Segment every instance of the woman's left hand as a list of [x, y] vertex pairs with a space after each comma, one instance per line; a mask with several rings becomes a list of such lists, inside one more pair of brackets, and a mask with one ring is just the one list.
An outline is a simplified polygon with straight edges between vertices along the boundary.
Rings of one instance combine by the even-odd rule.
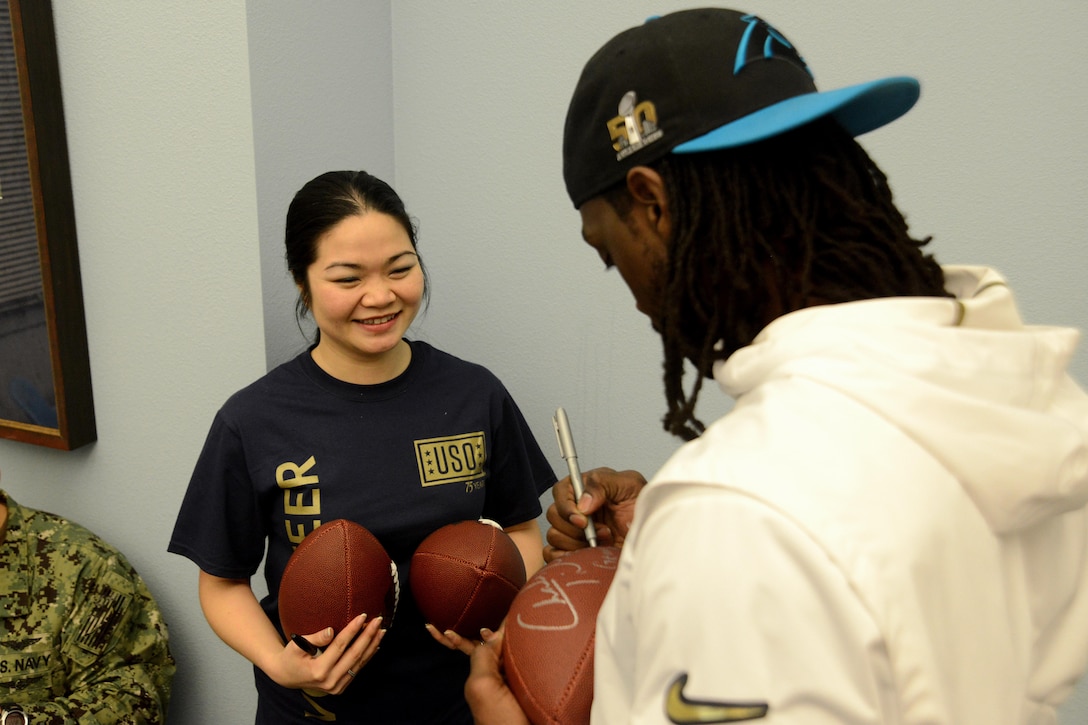
[[429, 623], [425, 625], [427, 630], [436, 641], [449, 649], [460, 651], [470, 657], [474, 651], [491, 632], [490, 630], [486, 629], [481, 630], [481, 640], [471, 640], [463, 637], [452, 630], [446, 630], [443, 634], [433, 625]]

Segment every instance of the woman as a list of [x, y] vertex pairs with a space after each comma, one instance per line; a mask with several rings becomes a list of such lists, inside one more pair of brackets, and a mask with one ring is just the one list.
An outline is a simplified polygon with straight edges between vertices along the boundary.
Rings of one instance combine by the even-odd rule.
[[[311, 313], [318, 330], [314, 346], [231, 397], [216, 416], [184, 499], [169, 549], [193, 560], [200, 568], [200, 602], [210, 626], [226, 643], [254, 663], [258, 694], [257, 723], [311, 722], [314, 716], [342, 723], [471, 723], [462, 693], [469, 661], [438, 634], [428, 632], [406, 585], [411, 554], [427, 535], [447, 523], [484, 517], [501, 522], [520, 549], [530, 574], [542, 565], [539, 497], [556, 479], [512, 398], [490, 371], [404, 337], [426, 298], [426, 275], [416, 248], [416, 232], [400, 198], [388, 185], [366, 172], [328, 172], [307, 183], [294, 197], [286, 218], [286, 260], [300, 293], [299, 311]], [[292, 548], [321, 523], [342, 518], [358, 522], [376, 535], [399, 567], [401, 600], [392, 623], [361, 616], [340, 632], [303, 633], [322, 652], [313, 658], [279, 632], [275, 593]], [[258, 602], [248, 580], [263, 563], [269, 596]]]

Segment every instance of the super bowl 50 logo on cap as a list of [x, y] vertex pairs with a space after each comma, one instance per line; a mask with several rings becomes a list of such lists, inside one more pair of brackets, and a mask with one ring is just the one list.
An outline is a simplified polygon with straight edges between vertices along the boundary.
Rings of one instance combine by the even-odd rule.
[[618, 106], [618, 115], [606, 122], [617, 154], [617, 162], [642, 148], [660, 139], [664, 132], [658, 127], [656, 107], [650, 100], [639, 102], [635, 91], [628, 91], [621, 99]]

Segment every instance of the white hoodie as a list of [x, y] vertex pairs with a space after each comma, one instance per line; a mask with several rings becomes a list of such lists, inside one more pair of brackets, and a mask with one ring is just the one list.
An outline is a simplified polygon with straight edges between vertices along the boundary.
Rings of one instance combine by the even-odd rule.
[[1055, 707], [1071, 692], [1088, 661], [1088, 397], [1065, 373], [1079, 335], [1072, 329], [1023, 326], [1003, 278], [986, 268], [947, 267], [946, 286], [958, 299], [890, 298], [804, 309], [775, 320], [752, 343], [715, 368], [716, 380], [737, 401], [733, 410], [676, 453], [642, 493], [616, 578], [598, 618], [593, 723], [610, 725], [677, 722], [880, 723], [983, 725], [1055, 723]]

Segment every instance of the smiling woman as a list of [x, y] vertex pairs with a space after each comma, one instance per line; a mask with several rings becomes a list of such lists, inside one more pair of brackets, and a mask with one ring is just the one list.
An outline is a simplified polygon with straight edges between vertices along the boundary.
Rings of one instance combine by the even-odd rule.
[[[398, 195], [386, 183], [364, 172], [328, 172], [308, 182], [295, 196], [286, 215], [286, 263], [299, 291], [298, 313], [312, 315], [318, 332], [311, 348], [231, 397], [217, 414], [193, 474], [169, 547], [200, 566], [200, 600], [212, 630], [254, 664], [259, 698], [257, 723], [303, 723], [332, 715], [340, 723], [389, 722], [473, 722], [463, 695], [469, 659], [453, 648], [454, 640], [429, 629], [408, 588], [403, 586], [394, 623], [360, 616], [339, 632], [299, 633], [324, 652], [315, 657], [285, 639], [279, 627], [277, 594], [283, 572], [294, 547], [323, 522], [346, 518], [374, 534], [396, 564], [402, 582], [409, 580], [412, 554], [427, 535], [448, 524], [485, 517], [499, 523], [518, 547], [529, 575], [543, 565], [539, 497], [557, 480], [514, 401], [499, 380], [484, 367], [454, 357], [405, 335], [427, 299], [427, 282], [414, 227]], [[269, 596], [258, 603], [248, 580], [263, 565]], [[467, 451], [472, 464], [444, 468], [438, 461]]]
[[345, 218], [318, 239], [316, 259], [309, 265], [302, 287], [321, 336], [312, 354], [318, 365], [335, 377], [358, 384], [380, 383], [405, 371], [411, 356], [404, 336], [419, 311], [425, 288], [424, 276], [412, 241], [403, 225], [392, 216], [378, 211], [367, 211]]

